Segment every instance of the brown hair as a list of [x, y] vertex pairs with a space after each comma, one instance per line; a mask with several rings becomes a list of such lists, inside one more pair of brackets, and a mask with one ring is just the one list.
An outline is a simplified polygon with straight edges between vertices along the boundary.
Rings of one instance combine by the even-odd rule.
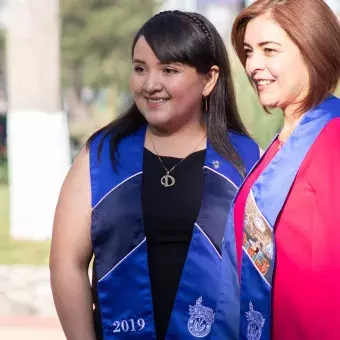
[[310, 82], [310, 87], [309, 92], [302, 102], [298, 112], [304, 112], [321, 103], [330, 93], [334, 91], [338, 82], [340, 75], [340, 23], [336, 16], [323, 0], [259, 0], [240, 12], [233, 25], [232, 34], [232, 43], [241, 62], [245, 67], [246, 59], [243, 45], [246, 27], [250, 20], [263, 14], [268, 13], [274, 21], [278, 23], [286, 32], [292, 40], [298, 47], [303, 57], [308, 69]]

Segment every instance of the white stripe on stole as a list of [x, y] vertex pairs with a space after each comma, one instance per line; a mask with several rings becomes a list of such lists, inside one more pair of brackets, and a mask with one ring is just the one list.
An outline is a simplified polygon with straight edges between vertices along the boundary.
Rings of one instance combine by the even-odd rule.
[[207, 166], [202, 167], [206, 169], [207, 169], [222, 177], [223, 178], [233, 185], [237, 190], [238, 188], [234, 182], [233, 182], [227, 177], [211, 168]]
[[126, 182], [139, 175], [143, 173], [144, 172], [139, 172], [135, 174], [126, 179], [114, 187], [115, 188], [110, 189], [110, 191], [102, 197], [99, 201], [92, 209], [92, 212], [107, 196], [119, 187]]
[[120, 264], [136, 251], [142, 244], [146, 242], [146, 238], [144, 238], [140, 244], [139, 244], [134, 248], [123, 258], [110, 270], [99, 280], [97, 281], [100, 282], [106, 278], [110, 273], [116, 269], [119, 264]]
[[196, 223], [195, 224], [195, 225], [198, 229], [205, 237], [211, 245], [212, 247], [215, 251], [220, 259], [221, 259], [221, 255], [220, 254], [216, 248], [215, 246], [207, 235], [200, 226]]

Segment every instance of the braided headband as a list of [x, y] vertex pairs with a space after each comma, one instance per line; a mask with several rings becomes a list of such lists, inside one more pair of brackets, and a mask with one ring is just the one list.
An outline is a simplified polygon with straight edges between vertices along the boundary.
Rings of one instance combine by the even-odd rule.
[[188, 19], [192, 22], [197, 26], [198, 26], [200, 30], [204, 33], [209, 43], [210, 48], [213, 55], [215, 55], [214, 46], [212, 40], [212, 36], [210, 32], [203, 21], [198, 18], [190, 13], [177, 10], [173, 10], [175, 11], [164, 11], [157, 14], [152, 18], [154, 18], [166, 14], [174, 14], [186, 17]]

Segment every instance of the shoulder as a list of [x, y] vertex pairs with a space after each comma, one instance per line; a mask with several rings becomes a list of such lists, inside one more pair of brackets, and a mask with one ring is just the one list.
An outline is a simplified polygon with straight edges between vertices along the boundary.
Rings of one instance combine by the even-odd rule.
[[246, 167], [247, 173], [260, 158], [260, 148], [258, 144], [254, 140], [248, 136], [232, 131], [229, 132], [229, 137], [234, 147], [238, 153], [244, 163]]
[[339, 116], [334, 118], [325, 126], [320, 135], [324, 137], [322, 138], [329, 137], [340, 139], [340, 133], [339, 135], [340, 129], [340, 113], [339, 111]]
[[337, 97], [333, 95], [332, 95], [325, 99], [319, 106], [319, 108], [325, 111], [331, 112], [333, 115], [333, 117], [340, 117], [340, 99]]
[[111, 132], [110, 134], [107, 127], [104, 127], [91, 135], [87, 142], [87, 146], [90, 154], [94, 152], [98, 152], [100, 148], [102, 148], [105, 146], [109, 145], [110, 140], [112, 136]]
[[72, 165], [68, 175], [70, 177], [74, 177], [76, 178], [81, 174], [85, 176], [88, 174], [89, 164], [89, 156], [88, 158], [89, 153], [88, 149], [86, 147], [82, 147], [82, 148], [76, 157]]
[[113, 151], [119, 153], [123, 152], [128, 152], [131, 146], [142, 143], [144, 144], [146, 125], [137, 126], [136, 128], [132, 129], [122, 129], [119, 125], [109, 124], [109, 125], [99, 130], [92, 135], [89, 139], [87, 143], [90, 153], [90, 158], [92, 153], [108, 154], [111, 150], [111, 146], [113, 145]]
[[338, 169], [340, 169], [340, 118], [334, 118], [324, 127], [311, 147], [301, 167], [300, 172], [307, 175], [313, 187], [317, 187], [326, 180], [327, 181], [333, 180], [332, 175], [337, 177]]
[[[321, 111], [322, 115], [324, 115], [329, 120], [319, 133], [310, 149], [306, 158], [306, 162], [308, 160], [313, 163], [317, 161], [320, 162], [323, 160], [330, 160], [334, 157], [333, 161], [340, 158], [340, 99], [332, 95], [321, 103], [316, 109]], [[320, 164], [320, 166], [325, 166], [330, 163], [328, 161], [324, 164]]]
[[308, 154], [308, 158], [311, 164], [316, 164], [319, 171], [321, 170], [324, 171], [335, 166], [340, 167], [340, 117], [331, 120], [322, 130], [315, 141], [310, 150]]
[[65, 202], [68, 204], [74, 201], [82, 201], [86, 200], [86, 204], [90, 201], [88, 200], [89, 196], [90, 189], [89, 182], [89, 164], [88, 151], [84, 146], [75, 159], [64, 181], [61, 191], [59, 201], [61, 203]]
[[340, 157], [340, 116], [330, 120], [328, 124], [324, 127], [315, 141], [312, 147], [312, 151], [320, 151], [324, 154], [327, 149], [327, 153], [334, 149], [338, 152]]

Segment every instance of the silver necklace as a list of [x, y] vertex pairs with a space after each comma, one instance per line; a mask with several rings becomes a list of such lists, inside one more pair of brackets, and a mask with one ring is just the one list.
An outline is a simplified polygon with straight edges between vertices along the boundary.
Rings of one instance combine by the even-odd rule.
[[162, 177], [160, 181], [163, 186], [165, 187], [169, 187], [173, 186], [176, 182], [175, 178], [171, 175], [170, 174], [175, 168], [193, 153], [195, 152], [206, 137], [206, 134], [192, 152], [182, 159], [177, 163], [169, 170], [166, 168], [162, 160], [157, 151], [150, 132], [148, 131], [153, 148], [161, 164], [166, 172], [166, 174]]

